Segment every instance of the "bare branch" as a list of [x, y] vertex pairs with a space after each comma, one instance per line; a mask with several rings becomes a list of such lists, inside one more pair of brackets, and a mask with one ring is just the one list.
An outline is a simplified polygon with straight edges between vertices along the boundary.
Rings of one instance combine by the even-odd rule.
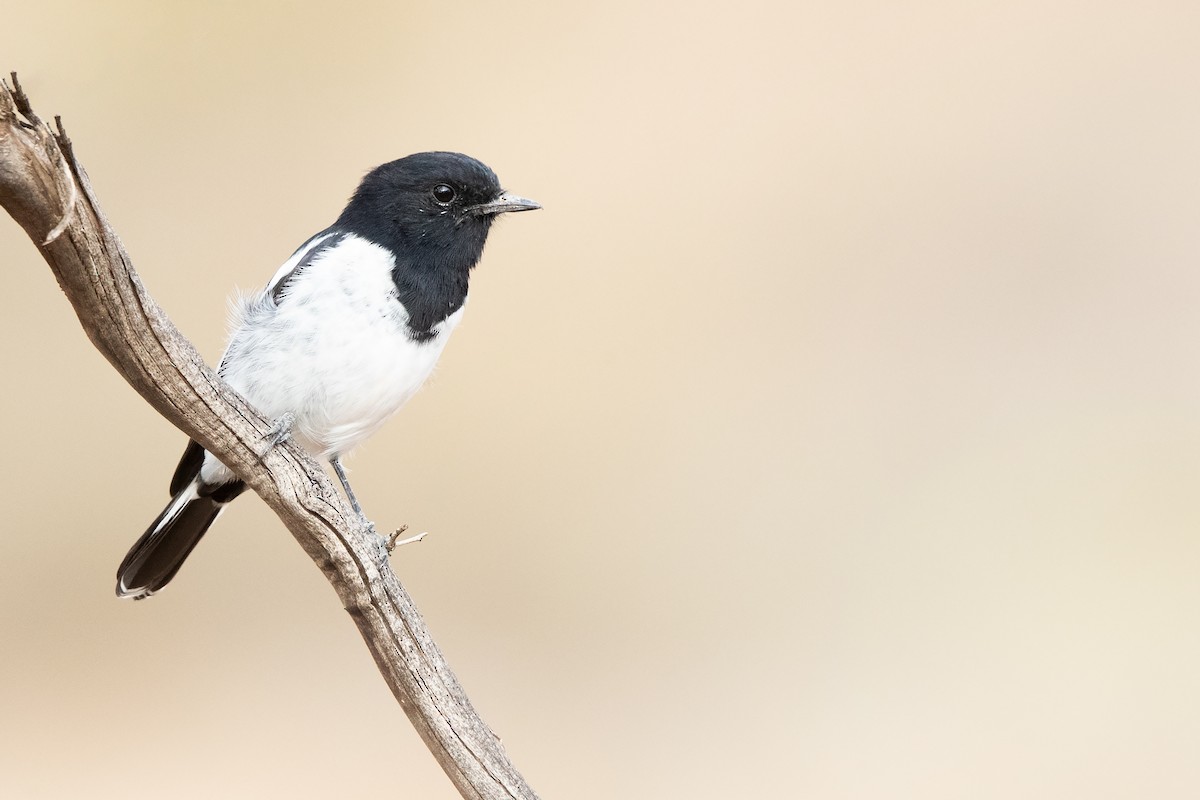
[[60, 122], [57, 136], [38, 118], [13, 73], [13, 89], [0, 83], [0, 205], [22, 226], [49, 265], [91, 340], [123, 377], [167, 419], [214, 454], [263, 498], [327, 577], [361, 633], [389, 687], [433, 754], [464, 798], [537, 798], [507, 757], [498, 739], [477, 715], [373, 537], [369, 536], [322, 470], [305, 452], [288, 443], [261, 456], [261, 443], [273, 426], [219, 379], [146, 292], [120, 242], [104, 216], [86, 173], [77, 160]]
[[408, 526], [405, 524], [388, 536], [386, 542], [386, 549], [389, 554], [393, 552], [397, 548], [406, 545], [421, 542], [428, 534], [428, 530], [402, 539], [400, 537], [407, 531]]

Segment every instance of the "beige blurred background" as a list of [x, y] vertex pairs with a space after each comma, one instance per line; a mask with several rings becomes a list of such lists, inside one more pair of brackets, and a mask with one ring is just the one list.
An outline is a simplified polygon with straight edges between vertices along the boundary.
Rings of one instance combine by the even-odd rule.
[[[349, 463], [361, 498], [380, 527], [404, 522], [433, 534], [395, 563], [480, 711], [543, 798], [1103, 798], [1200, 796], [1200, 101], [1200, 8], [1194, 3], [658, 3], [9, 3], [0, 16], [0, 68], [18, 70], [42, 115], [60, 114], [148, 288], [211, 361], [222, 351], [227, 297], [262, 285], [302, 239], [331, 222], [366, 169], [418, 149], [457, 149], [477, 156], [546, 210], [506, 220], [493, 232], [464, 321], [429, 387]], [[239, 499], [165, 594], [138, 605], [113, 598], [114, 567], [161, 506], [183, 438], [123, 384], [89, 344], [32, 245], [12, 221], [0, 218], [5, 303], [0, 325], [4, 579], [0, 584], [0, 797], [456, 797], [389, 694], [333, 591], [257, 497]]]

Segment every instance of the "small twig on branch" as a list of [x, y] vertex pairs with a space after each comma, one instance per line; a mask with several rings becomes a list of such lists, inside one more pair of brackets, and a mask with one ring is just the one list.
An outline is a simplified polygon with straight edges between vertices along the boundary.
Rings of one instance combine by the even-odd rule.
[[377, 541], [364, 537], [349, 506], [339, 495], [320, 466], [294, 444], [284, 443], [262, 456], [261, 444], [273, 425], [220, 380], [147, 293], [101, 209], [59, 119], [57, 137], [37, 116], [13, 73], [13, 88], [0, 82], [0, 205], [24, 228], [55, 275], [90, 339], [124, 378], [169, 421], [220, 459], [264, 499], [330, 581], [363, 637], [389, 687], [438, 762], [464, 798], [535, 800], [536, 796], [507, 757], [498, 739], [477, 715], [411, 601], [385, 559], [376, 559]]
[[12, 93], [13, 100], [17, 110], [25, 117], [28, 122], [18, 121], [22, 126], [31, 129], [40, 124], [40, 119], [33, 110], [27, 95], [20, 83], [16, 72], [10, 72], [10, 76], [13, 84]]
[[386, 549], [389, 554], [393, 552], [398, 547], [422, 541], [428, 535], [427, 531], [402, 539], [399, 538], [408, 530], [408, 525], [404, 524], [387, 538]]

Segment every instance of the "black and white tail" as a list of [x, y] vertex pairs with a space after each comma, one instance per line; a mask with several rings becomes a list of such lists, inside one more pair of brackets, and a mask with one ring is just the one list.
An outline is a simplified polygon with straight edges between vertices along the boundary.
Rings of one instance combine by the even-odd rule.
[[240, 481], [218, 486], [207, 486], [200, 480], [200, 468], [205, 454], [198, 444], [192, 441], [187, 448], [171, 483], [172, 500], [134, 545], [118, 568], [116, 592], [118, 597], [142, 599], [159, 591], [173, 578], [196, 545], [227, 504], [245, 488]]

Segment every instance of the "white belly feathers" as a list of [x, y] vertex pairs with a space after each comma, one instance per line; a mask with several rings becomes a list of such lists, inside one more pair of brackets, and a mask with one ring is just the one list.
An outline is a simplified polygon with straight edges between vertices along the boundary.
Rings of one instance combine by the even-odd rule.
[[[437, 335], [425, 342], [415, 342], [407, 333], [408, 314], [400, 302], [390, 273], [395, 263], [388, 250], [350, 234], [334, 248], [324, 251], [288, 280], [278, 303], [270, 295], [273, 286], [290, 272], [300, 257], [300, 252], [281, 268], [265, 291], [244, 299], [237, 313], [230, 342], [220, 369], [225, 380], [265, 414], [275, 419], [289, 412], [295, 416], [294, 438], [314, 455], [326, 459], [345, 454], [373, 433], [419, 389], [434, 368], [450, 334], [461, 318], [462, 307], [433, 328]], [[208, 457], [202, 471], [205, 482], [217, 479], [224, 468]]]

